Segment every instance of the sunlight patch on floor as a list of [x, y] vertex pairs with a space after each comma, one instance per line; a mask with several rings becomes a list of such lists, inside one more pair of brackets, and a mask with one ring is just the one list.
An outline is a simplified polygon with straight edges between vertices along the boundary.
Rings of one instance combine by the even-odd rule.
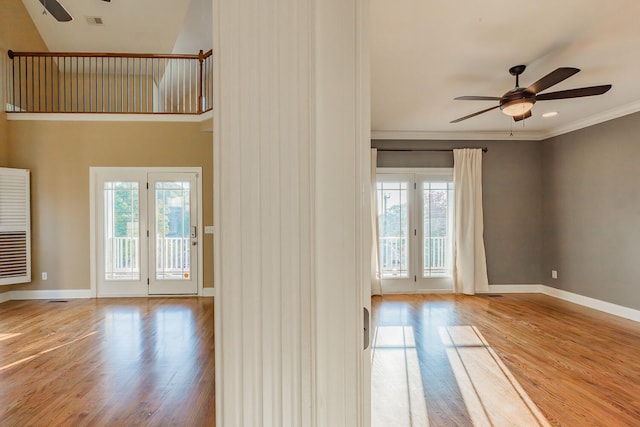
[[442, 341], [446, 348], [447, 355], [474, 427], [491, 426], [495, 427], [538, 426], [550, 426], [547, 421], [481, 334], [474, 326], [447, 326], [438, 329]]
[[21, 333], [0, 333], [0, 341], [1, 341], [15, 337], [21, 335]]
[[409, 326], [381, 326], [376, 329], [373, 348], [372, 391], [372, 427], [415, 426], [429, 426], [426, 404], [423, 392], [423, 387], [418, 358], [413, 327]]
[[[459, 420], [475, 427], [509, 427], [528, 426], [549, 427], [548, 422], [495, 352], [489, 345], [475, 326], [440, 326], [433, 337], [427, 340], [423, 331], [417, 338], [413, 327], [405, 325], [377, 326], [374, 332], [372, 351], [372, 427], [409, 427], [430, 425], [429, 415], [431, 410], [435, 426], [445, 421], [434, 402], [430, 408], [425, 396], [425, 384], [431, 392], [438, 389], [437, 382], [450, 392], [450, 384], [457, 386], [458, 394], [449, 403], [454, 408], [463, 408]], [[442, 355], [444, 365], [438, 366], [438, 354]]]
[[72, 340], [56, 346], [40, 351], [34, 354], [8, 364], [0, 366], [0, 372], [15, 366], [29, 361], [48, 353], [59, 349], [69, 345], [73, 344], [97, 333], [98, 332], [94, 331], [86, 334], [82, 336]]

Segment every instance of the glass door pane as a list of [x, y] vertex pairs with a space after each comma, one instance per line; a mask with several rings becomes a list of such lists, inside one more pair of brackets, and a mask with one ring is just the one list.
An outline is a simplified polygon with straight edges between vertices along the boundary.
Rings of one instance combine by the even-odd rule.
[[103, 184], [104, 209], [104, 281], [135, 281], [140, 280], [140, 241], [139, 182], [130, 182], [110, 181]]
[[453, 256], [454, 190], [451, 171], [438, 169], [416, 174], [417, 189], [416, 193], [417, 201], [416, 219], [418, 217], [415, 243], [417, 247], [416, 292], [451, 292], [453, 288], [453, 278], [452, 274]]
[[197, 208], [196, 173], [175, 173], [152, 173], [148, 174], [150, 223], [149, 244], [150, 269], [149, 276], [149, 294], [197, 294], [198, 290], [197, 268], [198, 252]]
[[451, 253], [450, 249], [452, 228], [450, 218], [454, 217], [451, 209], [453, 193], [452, 182], [422, 182], [423, 194], [423, 246], [423, 277], [439, 277], [451, 275]]
[[409, 217], [408, 194], [409, 182], [397, 181], [383, 181], [377, 183], [377, 195], [379, 226], [379, 248], [382, 278], [409, 278]]
[[156, 230], [155, 237], [156, 243], [155, 276], [156, 280], [189, 280], [191, 275], [190, 244], [190, 182], [170, 181], [155, 182], [155, 222]]

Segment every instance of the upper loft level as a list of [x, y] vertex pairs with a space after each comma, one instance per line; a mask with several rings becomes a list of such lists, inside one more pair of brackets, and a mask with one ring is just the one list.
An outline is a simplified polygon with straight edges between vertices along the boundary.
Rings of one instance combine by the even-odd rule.
[[43, 52], [8, 52], [5, 110], [10, 113], [162, 114], [199, 115], [212, 109], [213, 90], [212, 77], [212, 50], [189, 55], [175, 54], [87, 53]]

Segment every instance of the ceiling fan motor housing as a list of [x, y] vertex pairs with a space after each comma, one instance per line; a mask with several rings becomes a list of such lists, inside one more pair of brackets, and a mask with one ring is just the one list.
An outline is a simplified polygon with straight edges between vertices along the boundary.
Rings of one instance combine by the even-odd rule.
[[525, 113], [531, 109], [536, 100], [536, 95], [533, 93], [528, 91], [524, 88], [517, 87], [504, 94], [500, 100], [499, 104], [502, 111], [509, 115], [517, 115]]

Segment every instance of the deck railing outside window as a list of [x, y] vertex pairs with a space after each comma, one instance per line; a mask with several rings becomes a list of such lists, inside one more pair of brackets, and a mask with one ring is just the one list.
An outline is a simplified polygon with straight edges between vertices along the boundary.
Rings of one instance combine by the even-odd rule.
[[[140, 270], [140, 239], [137, 237], [109, 237], [107, 241], [107, 247], [111, 249], [107, 251], [107, 256], [112, 257], [107, 259], [106, 263], [110, 266], [108, 280], [131, 280], [134, 272], [136, 277]], [[185, 269], [190, 266], [190, 239], [181, 237], [175, 238], [166, 237], [157, 240], [156, 249], [156, 270], [161, 271], [166, 275], [177, 275], [181, 276]]]
[[9, 112], [58, 113], [146, 113], [199, 114], [212, 109], [213, 88], [211, 76], [213, 72], [211, 51], [190, 55], [125, 54], [101, 53], [34, 53], [9, 51], [8, 72], [8, 85], [6, 105]]
[[[406, 237], [379, 237], [380, 250], [379, 248], [383, 278], [393, 278], [408, 277], [408, 250]], [[424, 275], [426, 277], [446, 274], [448, 270], [447, 266], [446, 245], [446, 237], [427, 237], [424, 241], [423, 257]]]

